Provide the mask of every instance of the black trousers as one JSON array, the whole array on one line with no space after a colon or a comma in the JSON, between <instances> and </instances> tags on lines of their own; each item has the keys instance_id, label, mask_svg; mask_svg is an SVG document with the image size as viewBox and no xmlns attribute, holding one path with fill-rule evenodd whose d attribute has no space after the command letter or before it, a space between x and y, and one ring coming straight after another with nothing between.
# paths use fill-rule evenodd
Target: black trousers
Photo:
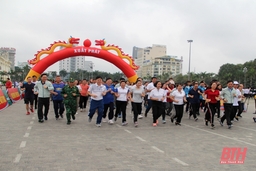
<instances>
[{"instance_id":1,"label":"black trousers","mask_svg":"<svg viewBox=\"0 0 256 171\"><path fill-rule=\"evenodd\" d=\"M127 101L120 101L116 100L116 108L115 117L118 117L118 114L121 114L122 111L122 121L123 123L126 122L126 111Z\"/></svg>"},{"instance_id":2,"label":"black trousers","mask_svg":"<svg viewBox=\"0 0 256 171\"><path fill-rule=\"evenodd\" d=\"M220 118L220 101L217 101L217 108L216 106L217 117Z\"/></svg>"},{"instance_id":3,"label":"black trousers","mask_svg":"<svg viewBox=\"0 0 256 171\"><path fill-rule=\"evenodd\" d=\"M104 107L103 118L106 118L107 112L109 108L108 118L109 120L113 119L114 113L114 102L111 102L107 104L104 104Z\"/></svg>"},{"instance_id":4,"label":"black trousers","mask_svg":"<svg viewBox=\"0 0 256 171\"><path fill-rule=\"evenodd\" d=\"M177 118L176 122L179 123L180 123L183 116L184 109L184 105L182 104L183 105L178 105L174 104L175 109L176 113L176 118Z\"/></svg>"},{"instance_id":5,"label":"black trousers","mask_svg":"<svg viewBox=\"0 0 256 171\"><path fill-rule=\"evenodd\" d=\"M207 108L206 111L205 116L205 120L210 121L211 124L215 123L214 122L214 118L216 111L216 109L218 105L217 103L208 103L204 106Z\"/></svg>"},{"instance_id":6,"label":"black trousers","mask_svg":"<svg viewBox=\"0 0 256 171\"><path fill-rule=\"evenodd\" d=\"M63 115L65 108L64 110L64 105L63 100L53 100L54 107L55 117L58 118L59 118L59 115Z\"/></svg>"},{"instance_id":7,"label":"black trousers","mask_svg":"<svg viewBox=\"0 0 256 171\"><path fill-rule=\"evenodd\" d=\"M47 117L49 110L50 100L49 96L48 98L40 98L39 96L38 101L38 108L37 112L38 114L38 118L39 120L43 119L43 115L45 117ZM43 106L44 108L44 114L43 111Z\"/></svg>"},{"instance_id":8,"label":"black trousers","mask_svg":"<svg viewBox=\"0 0 256 171\"><path fill-rule=\"evenodd\" d=\"M36 94L34 94L34 99L35 109L37 109L38 101L38 95Z\"/></svg>"},{"instance_id":9,"label":"black trousers","mask_svg":"<svg viewBox=\"0 0 256 171\"><path fill-rule=\"evenodd\" d=\"M241 116L242 113L244 109L244 103L243 103L240 101L238 101L239 106L239 110L237 116Z\"/></svg>"},{"instance_id":10,"label":"black trousers","mask_svg":"<svg viewBox=\"0 0 256 171\"><path fill-rule=\"evenodd\" d=\"M161 115L162 115L163 109L163 102L159 101L152 100L152 104L153 118L153 123L157 123L156 122Z\"/></svg>"},{"instance_id":11,"label":"black trousers","mask_svg":"<svg viewBox=\"0 0 256 171\"><path fill-rule=\"evenodd\" d=\"M165 120L166 114L166 110L167 102L163 102L162 105L163 105L162 114L162 120Z\"/></svg>"},{"instance_id":12,"label":"black trousers","mask_svg":"<svg viewBox=\"0 0 256 171\"><path fill-rule=\"evenodd\" d=\"M134 123L137 122L138 115L141 114L142 107L142 103L140 103L132 102L132 105L134 117Z\"/></svg>"},{"instance_id":13,"label":"black trousers","mask_svg":"<svg viewBox=\"0 0 256 171\"><path fill-rule=\"evenodd\" d=\"M191 105L190 115L189 113L190 116L193 115L194 119L197 118L197 115L199 112L200 103L193 103L189 104Z\"/></svg>"},{"instance_id":14,"label":"black trousers","mask_svg":"<svg viewBox=\"0 0 256 171\"><path fill-rule=\"evenodd\" d=\"M230 103L224 103L224 109L225 111L223 117L221 119L222 124L226 118L227 121L227 125L231 125L231 122L230 117L232 112L233 104L232 103L228 104Z\"/></svg>"},{"instance_id":15,"label":"black trousers","mask_svg":"<svg viewBox=\"0 0 256 171\"><path fill-rule=\"evenodd\" d=\"M79 105L80 109L85 109L87 104L88 98L88 96L80 96Z\"/></svg>"},{"instance_id":16,"label":"black trousers","mask_svg":"<svg viewBox=\"0 0 256 171\"><path fill-rule=\"evenodd\" d=\"M166 105L166 110L167 108L166 114L170 116L170 114L173 108L173 102L167 102Z\"/></svg>"},{"instance_id":17,"label":"black trousers","mask_svg":"<svg viewBox=\"0 0 256 171\"><path fill-rule=\"evenodd\" d=\"M230 120L234 120L235 117L239 110L239 106L233 106L230 118Z\"/></svg>"}]
</instances>

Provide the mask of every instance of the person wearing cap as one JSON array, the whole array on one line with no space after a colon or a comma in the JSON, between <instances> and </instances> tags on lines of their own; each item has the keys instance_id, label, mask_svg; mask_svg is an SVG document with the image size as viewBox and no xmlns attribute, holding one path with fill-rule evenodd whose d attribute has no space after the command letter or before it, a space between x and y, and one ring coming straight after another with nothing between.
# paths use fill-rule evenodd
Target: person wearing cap
<instances>
[{"instance_id":1,"label":"person wearing cap","mask_svg":"<svg viewBox=\"0 0 256 171\"><path fill-rule=\"evenodd\" d=\"M229 80L228 82L227 80L227 87L225 88L221 91L221 95L220 95L222 100L224 101L224 108L225 112L220 121L221 126L223 126L223 123L225 119L227 120L227 124L229 129L231 129L231 125L232 125L230 118L232 111L233 106L234 98L236 95L236 90L233 89L233 81Z\"/></svg>"},{"instance_id":2,"label":"person wearing cap","mask_svg":"<svg viewBox=\"0 0 256 171\"><path fill-rule=\"evenodd\" d=\"M79 91L77 87L74 82L76 81L72 78L69 79L69 84L65 86L62 90L61 94L63 95L64 99L64 104L66 109L66 113L67 123L69 126L71 123L71 116L73 120L75 120L75 116L77 109L77 97L81 96L80 95Z\"/></svg>"},{"instance_id":3,"label":"person wearing cap","mask_svg":"<svg viewBox=\"0 0 256 171\"><path fill-rule=\"evenodd\" d=\"M241 99L241 93L238 88L239 84L237 81L234 81L233 84L233 88L236 92L236 96L234 96L233 105L233 107L232 110L233 108L230 118L232 122L235 118L237 121L239 120L237 115L239 110L239 104L238 102L240 97Z\"/></svg>"},{"instance_id":4,"label":"person wearing cap","mask_svg":"<svg viewBox=\"0 0 256 171\"><path fill-rule=\"evenodd\" d=\"M98 76L96 78L96 82L95 84L91 84L88 91L90 93L87 93L91 96L91 100L90 107L88 117L88 121L91 122L92 118L95 113L96 110L98 110L98 116L96 121L96 125L97 127L101 127L101 123L103 114L104 106L103 96L107 95L106 94L106 89L105 85L102 84L102 77Z\"/></svg>"}]
</instances>

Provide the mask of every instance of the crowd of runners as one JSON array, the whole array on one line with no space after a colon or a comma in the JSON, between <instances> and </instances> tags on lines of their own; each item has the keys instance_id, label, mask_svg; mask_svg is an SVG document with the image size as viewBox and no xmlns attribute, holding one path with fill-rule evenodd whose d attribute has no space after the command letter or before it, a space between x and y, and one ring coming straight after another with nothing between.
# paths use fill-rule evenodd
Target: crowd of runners
<instances>
[{"instance_id":1,"label":"crowd of runners","mask_svg":"<svg viewBox=\"0 0 256 171\"><path fill-rule=\"evenodd\" d=\"M48 114L51 101L52 101L56 120L63 118L65 112L68 125L71 124L71 120L75 120L77 112L88 112L88 121L91 122L95 113L97 113L96 126L100 127L102 122L107 122L112 126L120 117L123 127L128 124L126 119L127 107L131 103L131 112L133 115L133 125L138 128L138 120L144 117L153 116L152 124L155 128L161 121L165 125L167 116L174 125L181 125L182 118L184 113L188 115L189 119L197 121L200 114L204 114L205 125L214 128L217 121L222 127L226 123L229 130L235 121L239 121L245 108L245 102L249 99L247 90L243 88L243 84L240 84L236 81L227 81L225 88L215 79L208 85L203 81L199 82L195 81L188 81L184 84L177 83L171 78L167 81L163 83L159 81L156 77L152 77L151 82L144 82L142 78L138 78L135 83L130 83L123 78L116 82L109 78L104 80L99 76L95 79L89 81L85 79L80 81L70 78L67 82L63 82L60 76L56 76L55 81L49 81L47 74L42 74L39 81L36 76L28 77L26 81L21 88L24 92L24 101L26 105L27 116L36 109L38 116L38 120L41 124L48 119ZM256 117L253 117L254 122L256 122ZM145 112L142 111L145 107Z\"/></svg>"}]
</instances>

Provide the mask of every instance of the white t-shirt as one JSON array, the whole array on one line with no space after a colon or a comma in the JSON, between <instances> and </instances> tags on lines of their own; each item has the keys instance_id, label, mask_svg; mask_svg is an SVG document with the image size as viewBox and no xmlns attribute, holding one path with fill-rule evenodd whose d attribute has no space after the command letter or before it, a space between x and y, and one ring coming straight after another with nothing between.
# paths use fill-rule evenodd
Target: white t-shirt
<instances>
[{"instance_id":1,"label":"white t-shirt","mask_svg":"<svg viewBox=\"0 0 256 171\"><path fill-rule=\"evenodd\" d=\"M173 104L179 105L183 105L184 103L184 102L185 93L182 89L180 93L178 90L176 90L172 92L171 95L172 96L173 96L175 101L176 100L179 102L174 102L173 100Z\"/></svg>"},{"instance_id":2,"label":"white t-shirt","mask_svg":"<svg viewBox=\"0 0 256 171\"><path fill-rule=\"evenodd\" d=\"M165 90L161 88L159 89L156 88L152 90L149 95L149 100L152 96L152 98L158 98L159 100L164 97L166 96L166 94Z\"/></svg>"},{"instance_id":3,"label":"white t-shirt","mask_svg":"<svg viewBox=\"0 0 256 171\"><path fill-rule=\"evenodd\" d=\"M99 101L97 100L102 100L103 98L103 97L102 93L105 92L106 92L106 88L105 85L101 84L102 85L95 84L91 84L88 90L91 94L93 94L97 95L96 99L95 97L91 97L91 99L95 100Z\"/></svg>"},{"instance_id":4,"label":"white t-shirt","mask_svg":"<svg viewBox=\"0 0 256 171\"><path fill-rule=\"evenodd\" d=\"M238 96L241 96L241 93L239 89L236 89L236 97L234 97L233 104L233 106L239 106L238 102L239 100Z\"/></svg>"},{"instance_id":5,"label":"white t-shirt","mask_svg":"<svg viewBox=\"0 0 256 171\"><path fill-rule=\"evenodd\" d=\"M163 102L167 102L167 96L166 98L168 91L169 90L164 90L165 92L165 98Z\"/></svg>"},{"instance_id":6,"label":"white t-shirt","mask_svg":"<svg viewBox=\"0 0 256 171\"><path fill-rule=\"evenodd\" d=\"M138 103L142 103L143 99L144 98L140 95L145 92L144 91L144 90L142 86L141 85L139 89L137 86L133 86L130 90L131 94L132 92L133 98L133 102Z\"/></svg>"},{"instance_id":7,"label":"white t-shirt","mask_svg":"<svg viewBox=\"0 0 256 171\"><path fill-rule=\"evenodd\" d=\"M152 82L148 84L146 88L146 90L151 90L155 88L154 83ZM147 92L147 93L149 96L151 92ZM151 99L149 97L148 95L148 99Z\"/></svg>"},{"instance_id":8,"label":"white t-shirt","mask_svg":"<svg viewBox=\"0 0 256 171\"><path fill-rule=\"evenodd\" d=\"M117 93L119 94L119 98L118 96L116 100L121 101L127 101L127 93L129 92L129 88L125 87L126 88L122 88L121 86L117 88Z\"/></svg>"}]
</instances>

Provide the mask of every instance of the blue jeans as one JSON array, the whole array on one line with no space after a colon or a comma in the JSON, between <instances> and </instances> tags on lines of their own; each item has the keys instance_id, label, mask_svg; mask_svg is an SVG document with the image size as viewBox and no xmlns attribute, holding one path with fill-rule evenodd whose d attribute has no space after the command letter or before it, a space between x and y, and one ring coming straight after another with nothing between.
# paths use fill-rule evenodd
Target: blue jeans
<instances>
[{"instance_id":1,"label":"blue jeans","mask_svg":"<svg viewBox=\"0 0 256 171\"><path fill-rule=\"evenodd\" d=\"M100 124L101 122L104 108L104 104L103 99L101 100L95 100L91 99L90 108L88 116L91 118L92 118L95 113L96 109L98 109L98 115L97 119L96 124Z\"/></svg>"},{"instance_id":2,"label":"blue jeans","mask_svg":"<svg viewBox=\"0 0 256 171\"><path fill-rule=\"evenodd\" d=\"M152 106L152 100L148 99L148 103L145 113L146 116L147 114L150 110Z\"/></svg>"}]
</instances>

